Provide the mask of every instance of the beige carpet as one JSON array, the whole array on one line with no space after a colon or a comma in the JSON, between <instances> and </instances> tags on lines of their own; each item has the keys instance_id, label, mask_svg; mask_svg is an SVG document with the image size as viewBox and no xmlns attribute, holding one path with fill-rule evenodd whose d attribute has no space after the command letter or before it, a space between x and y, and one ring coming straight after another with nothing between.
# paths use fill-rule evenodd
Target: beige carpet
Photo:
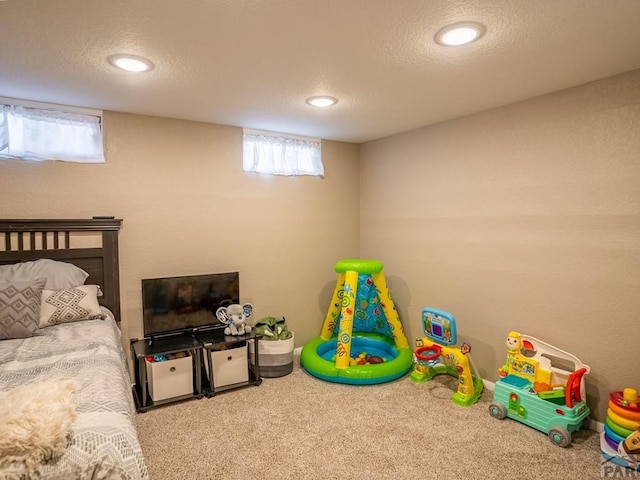
<instances>
[{"instance_id":1,"label":"beige carpet","mask_svg":"<svg viewBox=\"0 0 640 480\"><path fill-rule=\"evenodd\" d=\"M496 420L487 414L493 393L486 390L478 403L469 407L458 407L450 401L456 379L442 375L426 383L413 383L407 376L394 382L371 386L351 386L324 382L309 375L300 368L297 357L293 373L284 377L267 379L260 385L225 392L213 397L167 405L137 416L137 425L151 480L210 479L322 479L361 480L384 479L500 479L601 479L599 440L597 432L587 430L575 433L572 446L563 449L552 444L545 434L510 419Z\"/></svg>"}]
</instances>

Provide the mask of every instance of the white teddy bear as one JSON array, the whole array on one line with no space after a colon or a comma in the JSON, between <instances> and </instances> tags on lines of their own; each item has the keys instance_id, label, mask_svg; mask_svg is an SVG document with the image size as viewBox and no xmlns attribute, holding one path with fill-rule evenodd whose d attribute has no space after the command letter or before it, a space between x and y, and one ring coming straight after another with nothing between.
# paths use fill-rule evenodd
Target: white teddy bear
<instances>
[{"instance_id":1,"label":"white teddy bear","mask_svg":"<svg viewBox=\"0 0 640 480\"><path fill-rule=\"evenodd\" d=\"M238 304L232 304L226 307L219 307L216 312L217 318L223 323L227 325L224 331L225 335L242 335L250 333L253 328L245 323L246 319L251 316L253 309L252 304L247 303L242 305Z\"/></svg>"}]
</instances>

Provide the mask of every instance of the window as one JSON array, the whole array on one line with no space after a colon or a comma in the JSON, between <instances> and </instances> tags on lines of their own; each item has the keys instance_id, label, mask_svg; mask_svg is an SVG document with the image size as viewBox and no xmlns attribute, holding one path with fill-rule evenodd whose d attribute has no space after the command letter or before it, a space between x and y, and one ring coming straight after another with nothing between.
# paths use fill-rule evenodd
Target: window
<instances>
[{"instance_id":1,"label":"window","mask_svg":"<svg viewBox=\"0 0 640 480\"><path fill-rule=\"evenodd\" d=\"M243 171L287 176L305 175L324 176L324 171L322 160L321 140L312 138L298 137L271 132L244 130L243 149Z\"/></svg>"},{"instance_id":2,"label":"window","mask_svg":"<svg viewBox=\"0 0 640 480\"><path fill-rule=\"evenodd\" d=\"M42 105L41 108L6 102L0 98L0 157L29 160L59 160L86 163L105 163L104 157L101 122L101 112L77 113Z\"/></svg>"}]
</instances>

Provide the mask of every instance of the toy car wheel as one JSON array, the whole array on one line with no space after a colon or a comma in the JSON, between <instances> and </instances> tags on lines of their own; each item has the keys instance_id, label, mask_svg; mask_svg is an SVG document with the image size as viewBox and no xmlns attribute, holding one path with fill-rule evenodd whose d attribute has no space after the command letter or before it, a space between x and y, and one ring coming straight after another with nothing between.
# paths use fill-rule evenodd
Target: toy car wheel
<instances>
[{"instance_id":1,"label":"toy car wheel","mask_svg":"<svg viewBox=\"0 0 640 480\"><path fill-rule=\"evenodd\" d=\"M506 409L504 405L500 403L494 402L489 405L489 412L492 418L501 419L499 420L506 418Z\"/></svg>"},{"instance_id":2,"label":"toy car wheel","mask_svg":"<svg viewBox=\"0 0 640 480\"><path fill-rule=\"evenodd\" d=\"M571 434L564 428L559 426L555 426L548 432L548 436L552 443L563 448L569 446L571 443Z\"/></svg>"}]
</instances>

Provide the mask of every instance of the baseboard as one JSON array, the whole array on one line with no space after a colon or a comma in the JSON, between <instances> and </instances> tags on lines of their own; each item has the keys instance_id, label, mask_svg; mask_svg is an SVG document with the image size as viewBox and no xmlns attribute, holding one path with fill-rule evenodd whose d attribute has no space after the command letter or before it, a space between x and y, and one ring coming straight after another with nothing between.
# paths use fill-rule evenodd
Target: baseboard
<instances>
[{"instance_id":1,"label":"baseboard","mask_svg":"<svg viewBox=\"0 0 640 480\"><path fill-rule=\"evenodd\" d=\"M487 380L485 379L483 379L484 388L493 392L494 390L495 392L495 383Z\"/></svg>"}]
</instances>

